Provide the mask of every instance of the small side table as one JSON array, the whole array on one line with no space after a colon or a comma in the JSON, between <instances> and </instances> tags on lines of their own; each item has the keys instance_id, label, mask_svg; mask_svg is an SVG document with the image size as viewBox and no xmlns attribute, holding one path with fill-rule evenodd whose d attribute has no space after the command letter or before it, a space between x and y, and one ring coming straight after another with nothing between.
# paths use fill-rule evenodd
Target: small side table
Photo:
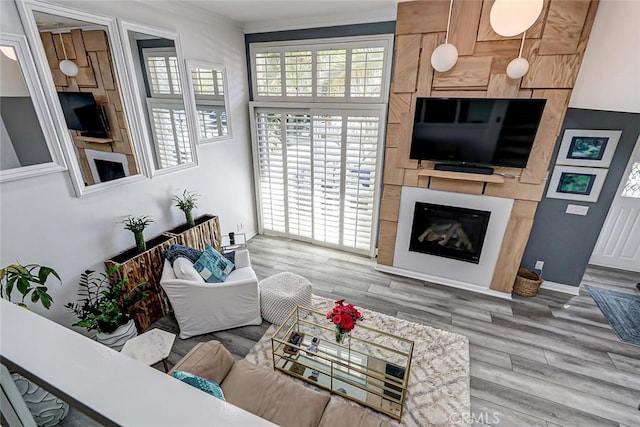
<instances>
[{"instance_id":1,"label":"small side table","mask_svg":"<svg viewBox=\"0 0 640 427\"><path fill-rule=\"evenodd\" d=\"M175 339L176 335L156 328L146 332L131 339L126 342L120 352L132 358L140 361L150 366L162 361L165 372L168 372L167 359L169 355Z\"/></svg>"},{"instance_id":2,"label":"small side table","mask_svg":"<svg viewBox=\"0 0 640 427\"><path fill-rule=\"evenodd\" d=\"M223 253L234 251L240 249L246 249L247 245L246 233L234 233L235 241L232 245L229 235L224 235L221 237L222 249Z\"/></svg>"}]
</instances>

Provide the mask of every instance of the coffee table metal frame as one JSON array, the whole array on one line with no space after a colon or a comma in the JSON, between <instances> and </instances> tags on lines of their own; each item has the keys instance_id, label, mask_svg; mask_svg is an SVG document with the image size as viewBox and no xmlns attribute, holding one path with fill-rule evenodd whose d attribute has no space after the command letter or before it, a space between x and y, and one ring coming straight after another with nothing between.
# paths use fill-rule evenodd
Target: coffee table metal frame
<instances>
[{"instance_id":1,"label":"coffee table metal frame","mask_svg":"<svg viewBox=\"0 0 640 427\"><path fill-rule=\"evenodd\" d=\"M312 384L389 416L400 421L402 417L407 390L411 362L414 345L413 341L369 327L359 322L347 339L347 343L341 344L330 342L331 347L343 349L340 353L333 354L320 350L310 353L306 346L312 337L307 333L303 342L299 346L287 342L291 332L301 332L301 326L309 328L319 328L325 334L322 339L329 341L335 330L335 326L328 320L322 323L316 321L325 317L324 313L309 307L296 306L288 315L284 322L278 327L272 337L272 346L273 368ZM406 366L400 366L404 371L404 377L397 377L392 374L360 365L352 362L351 349L363 346L377 347L380 351L392 352L406 360ZM391 348L381 343L359 337L358 330L363 330L398 341L408 348L406 352ZM334 380L365 391L366 396L377 396L382 403L378 405L347 394L345 390L336 388ZM329 377L329 386L298 373L299 368L292 372L291 368L294 363ZM387 364L397 364L357 351L370 359ZM285 347L299 350L293 355L284 351ZM346 351L347 357L339 356ZM308 357L298 357L305 354ZM309 353L313 358L309 358Z\"/></svg>"}]
</instances>

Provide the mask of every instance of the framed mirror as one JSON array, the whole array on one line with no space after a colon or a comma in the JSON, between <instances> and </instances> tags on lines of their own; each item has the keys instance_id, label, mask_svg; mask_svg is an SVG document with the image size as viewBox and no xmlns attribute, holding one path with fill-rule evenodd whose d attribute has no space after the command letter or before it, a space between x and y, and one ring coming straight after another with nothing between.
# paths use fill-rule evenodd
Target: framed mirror
<instances>
[{"instance_id":1,"label":"framed mirror","mask_svg":"<svg viewBox=\"0 0 640 427\"><path fill-rule=\"evenodd\" d=\"M26 38L21 35L0 33L0 181L7 181L54 172L62 171L66 169L59 142L40 82L37 76L35 66L29 50Z\"/></svg>"},{"instance_id":2,"label":"framed mirror","mask_svg":"<svg viewBox=\"0 0 640 427\"><path fill-rule=\"evenodd\" d=\"M201 144L223 140L231 138L231 131L230 122L228 117L229 113L227 82L226 71L223 65L191 60L186 60L187 66L189 87L194 103L193 107L196 115L196 124L198 143Z\"/></svg>"},{"instance_id":3,"label":"framed mirror","mask_svg":"<svg viewBox=\"0 0 640 427\"><path fill-rule=\"evenodd\" d=\"M176 33L125 21L120 21L121 33L129 72L134 81L134 93L141 132L146 142L146 151L150 169L152 175L162 174L181 169L197 166L196 135L194 123L193 101L187 88L186 73L179 38Z\"/></svg>"},{"instance_id":4,"label":"framed mirror","mask_svg":"<svg viewBox=\"0 0 640 427\"><path fill-rule=\"evenodd\" d=\"M144 157L137 143L140 139L137 131L132 94L126 75L126 67L115 20L116 19L37 1L25 0L16 3L21 16L47 96L51 105L55 123L63 141L62 145L76 194L81 196L136 180L144 178Z\"/></svg>"}]
</instances>

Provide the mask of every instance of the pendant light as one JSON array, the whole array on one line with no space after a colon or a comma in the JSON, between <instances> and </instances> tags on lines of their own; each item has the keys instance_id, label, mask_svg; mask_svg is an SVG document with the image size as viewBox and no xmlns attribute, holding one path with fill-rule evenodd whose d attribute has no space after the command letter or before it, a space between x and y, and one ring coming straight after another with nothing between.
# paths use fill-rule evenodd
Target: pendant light
<instances>
[{"instance_id":1,"label":"pendant light","mask_svg":"<svg viewBox=\"0 0 640 427\"><path fill-rule=\"evenodd\" d=\"M76 64L68 59L64 42L62 35L62 33L59 33L61 43L65 59L59 63L59 67L62 73L70 77L75 77L78 73L78 68Z\"/></svg>"},{"instance_id":2,"label":"pendant light","mask_svg":"<svg viewBox=\"0 0 640 427\"><path fill-rule=\"evenodd\" d=\"M522 33L529 29L537 20L541 13L544 4L544 0L495 0L490 12L490 24L495 33L504 37L511 37Z\"/></svg>"},{"instance_id":3,"label":"pendant light","mask_svg":"<svg viewBox=\"0 0 640 427\"><path fill-rule=\"evenodd\" d=\"M5 56L10 59L17 62L17 58L15 50L12 46L0 46L0 51Z\"/></svg>"},{"instance_id":4,"label":"pendant light","mask_svg":"<svg viewBox=\"0 0 640 427\"><path fill-rule=\"evenodd\" d=\"M527 72L529 68L529 64L526 58L523 58L522 55L526 32L524 32L522 36L522 40L518 57L512 60L508 65L506 69L507 76L513 79L518 79L524 76Z\"/></svg>"},{"instance_id":5,"label":"pendant light","mask_svg":"<svg viewBox=\"0 0 640 427\"><path fill-rule=\"evenodd\" d=\"M431 58L431 64L434 69L439 72L446 72L453 68L457 61L458 57L458 52L456 47L452 44L448 43L448 39L452 12L453 0L451 0L450 4L445 41L445 43L438 46L433 52Z\"/></svg>"}]
</instances>

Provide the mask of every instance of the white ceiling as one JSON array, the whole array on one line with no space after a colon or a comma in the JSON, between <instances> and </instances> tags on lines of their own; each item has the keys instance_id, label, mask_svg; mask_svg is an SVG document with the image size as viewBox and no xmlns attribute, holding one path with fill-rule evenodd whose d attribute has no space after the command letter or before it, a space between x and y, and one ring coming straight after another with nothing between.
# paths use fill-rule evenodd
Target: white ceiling
<instances>
[{"instance_id":1,"label":"white ceiling","mask_svg":"<svg viewBox=\"0 0 640 427\"><path fill-rule=\"evenodd\" d=\"M247 33L342 25L380 21L395 20L396 14L397 2L402 0L201 0L196 2L189 2L194 6L234 20Z\"/></svg>"}]
</instances>

